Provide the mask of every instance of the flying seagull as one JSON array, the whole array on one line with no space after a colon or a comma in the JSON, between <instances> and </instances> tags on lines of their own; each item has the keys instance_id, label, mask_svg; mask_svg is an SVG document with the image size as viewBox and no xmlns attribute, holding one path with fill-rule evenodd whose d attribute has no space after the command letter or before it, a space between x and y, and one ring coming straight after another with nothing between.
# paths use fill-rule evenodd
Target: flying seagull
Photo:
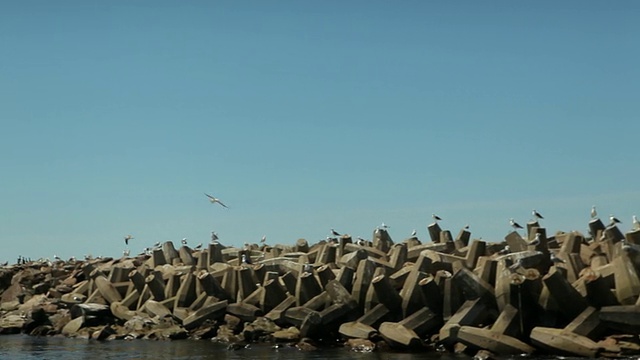
<instances>
[{"instance_id":1,"label":"flying seagull","mask_svg":"<svg viewBox=\"0 0 640 360\"><path fill-rule=\"evenodd\" d=\"M534 209L533 208L532 213L533 217L536 219L544 219L544 217L538 212Z\"/></svg>"},{"instance_id":2,"label":"flying seagull","mask_svg":"<svg viewBox=\"0 0 640 360\"><path fill-rule=\"evenodd\" d=\"M610 218L611 224L621 223L621 221L615 217L615 216L611 214L609 220Z\"/></svg>"},{"instance_id":3,"label":"flying seagull","mask_svg":"<svg viewBox=\"0 0 640 360\"><path fill-rule=\"evenodd\" d=\"M594 204L591 209L590 215L592 219L595 219L597 216L596 206Z\"/></svg>"},{"instance_id":4,"label":"flying seagull","mask_svg":"<svg viewBox=\"0 0 640 360\"><path fill-rule=\"evenodd\" d=\"M436 222L442 220L442 218L441 218L437 215L434 213L433 212L432 217Z\"/></svg>"},{"instance_id":5,"label":"flying seagull","mask_svg":"<svg viewBox=\"0 0 640 360\"><path fill-rule=\"evenodd\" d=\"M128 245L129 240L134 239L132 235L126 235L124 238L125 244Z\"/></svg>"},{"instance_id":6,"label":"flying seagull","mask_svg":"<svg viewBox=\"0 0 640 360\"><path fill-rule=\"evenodd\" d=\"M210 199L208 200L212 203L217 203L226 208L229 208L225 204L220 201L221 200L217 198L206 193L204 194Z\"/></svg>"},{"instance_id":7,"label":"flying seagull","mask_svg":"<svg viewBox=\"0 0 640 360\"><path fill-rule=\"evenodd\" d=\"M515 229L523 229L523 227L519 224L517 222L516 223L512 217L510 220L510 225Z\"/></svg>"}]
</instances>

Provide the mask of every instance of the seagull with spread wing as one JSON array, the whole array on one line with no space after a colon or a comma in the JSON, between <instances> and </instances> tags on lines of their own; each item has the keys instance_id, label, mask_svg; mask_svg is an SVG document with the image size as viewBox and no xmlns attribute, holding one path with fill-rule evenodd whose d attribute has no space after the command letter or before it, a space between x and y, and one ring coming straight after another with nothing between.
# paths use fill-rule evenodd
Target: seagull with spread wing
<instances>
[{"instance_id":1,"label":"seagull with spread wing","mask_svg":"<svg viewBox=\"0 0 640 360\"><path fill-rule=\"evenodd\" d=\"M208 200L212 203L217 203L224 207L225 208L229 208L225 204L220 201L221 200L213 196L206 193L204 194L210 199Z\"/></svg>"}]
</instances>

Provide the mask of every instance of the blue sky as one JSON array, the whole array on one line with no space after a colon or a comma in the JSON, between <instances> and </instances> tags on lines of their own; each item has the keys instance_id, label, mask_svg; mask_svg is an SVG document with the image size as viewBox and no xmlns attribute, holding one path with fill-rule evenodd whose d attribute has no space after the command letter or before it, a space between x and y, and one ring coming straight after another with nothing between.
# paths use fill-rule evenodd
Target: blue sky
<instances>
[{"instance_id":1,"label":"blue sky","mask_svg":"<svg viewBox=\"0 0 640 360\"><path fill-rule=\"evenodd\" d=\"M631 215L640 213L638 151L640 92L639 2L552 1L518 2L338 1L192 1L112 1L22 1L0 3L0 243L0 261L14 261L18 255L34 257L98 255L121 256L124 235L133 234L132 253L158 241L188 239L191 244L207 242L213 229L225 245L240 245L267 236L267 243L293 244L300 237L313 242L327 237L330 228L369 238L376 225L387 223L393 240L402 241L414 228L425 241L432 212L445 218L441 225L455 233L468 222L473 236L498 242L509 232L508 217L525 224L534 208L543 214L548 231L586 230L591 204L606 218L611 212L621 219L624 232L631 226ZM228 210L208 203L203 192L214 194L230 206Z\"/></svg>"}]
</instances>

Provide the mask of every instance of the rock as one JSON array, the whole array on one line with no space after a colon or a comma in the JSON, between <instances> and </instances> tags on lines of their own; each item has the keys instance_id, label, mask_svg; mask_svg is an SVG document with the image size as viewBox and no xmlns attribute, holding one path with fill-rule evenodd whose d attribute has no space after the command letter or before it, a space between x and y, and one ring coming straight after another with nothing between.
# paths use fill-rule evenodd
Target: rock
<instances>
[{"instance_id":1,"label":"rock","mask_svg":"<svg viewBox=\"0 0 640 360\"><path fill-rule=\"evenodd\" d=\"M295 327L289 327L289 328L281 330L275 331L272 335L275 341L284 342L289 342L298 340L300 337L300 330Z\"/></svg>"},{"instance_id":2,"label":"rock","mask_svg":"<svg viewBox=\"0 0 640 360\"><path fill-rule=\"evenodd\" d=\"M15 334L20 333L22 329L28 321L27 317L23 315L18 315L12 314L10 315L6 315L0 318L0 334Z\"/></svg>"},{"instance_id":3,"label":"rock","mask_svg":"<svg viewBox=\"0 0 640 360\"><path fill-rule=\"evenodd\" d=\"M206 339L210 339L216 336L219 326L216 321L207 320L196 329L190 331L190 337L195 340Z\"/></svg>"},{"instance_id":4,"label":"rock","mask_svg":"<svg viewBox=\"0 0 640 360\"><path fill-rule=\"evenodd\" d=\"M158 323L149 318L140 316L134 316L129 320L124 323L124 328L129 332L137 333L146 332L151 330L153 326Z\"/></svg>"},{"instance_id":5,"label":"rock","mask_svg":"<svg viewBox=\"0 0 640 360\"><path fill-rule=\"evenodd\" d=\"M17 310L20 305L20 302L17 300L12 300L14 301L9 301L1 303L0 306L0 310L9 312L10 311Z\"/></svg>"},{"instance_id":6,"label":"rock","mask_svg":"<svg viewBox=\"0 0 640 360\"><path fill-rule=\"evenodd\" d=\"M304 338L296 344L296 348L299 350L304 351L312 351L317 350L317 347L310 342L310 339L306 338Z\"/></svg>"},{"instance_id":7,"label":"rock","mask_svg":"<svg viewBox=\"0 0 640 360\"><path fill-rule=\"evenodd\" d=\"M84 324L84 320L83 317L78 317L68 322L62 329L61 333L64 335L74 337L78 335L78 331L81 329Z\"/></svg>"},{"instance_id":8,"label":"rock","mask_svg":"<svg viewBox=\"0 0 640 360\"><path fill-rule=\"evenodd\" d=\"M361 352L365 353L372 352L376 349L376 345L371 341L367 339L350 339L345 342L345 346L351 351L356 352Z\"/></svg>"},{"instance_id":9,"label":"rock","mask_svg":"<svg viewBox=\"0 0 640 360\"><path fill-rule=\"evenodd\" d=\"M218 329L216 336L212 340L219 342L226 343L238 343L244 341L244 338L242 334L236 335L231 328L228 327L228 325L221 325Z\"/></svg>"},{"instance_id":10,"label":"rock","mask_svg":"<svg viewBox=\"0 0 640 360\"><path fill-rule=\"evenodd\" d=\"M273 321L267 318L263 317L259 317L254 321L245 325L243 332L244 337L247 342L253 342L259 340L259 338L269 335L281 329L280 327L276 325Z\"/></svg>"},{"instance_id":11,"label":"rock","mask_svg":"<svg viewBox=\"0 0 640 360\"><path fill-rule=\"evenodd\" d=\"M92 333L91 338L97 340L105 340L110 336L115 334L116 333L115 329L110 326L103 326L97 330Z\"/></svg>"},{"instance_id":12,"label":"rock","mask_svg":"<svg viewBox=\"0 0 640 360\"><path fill-rule=\"evenodd\" d=\"M34 336L43 336L54 335L56 332L54 328L50 325L39 325L29 332L29 335Z\"/></svg>"}]
</instances>

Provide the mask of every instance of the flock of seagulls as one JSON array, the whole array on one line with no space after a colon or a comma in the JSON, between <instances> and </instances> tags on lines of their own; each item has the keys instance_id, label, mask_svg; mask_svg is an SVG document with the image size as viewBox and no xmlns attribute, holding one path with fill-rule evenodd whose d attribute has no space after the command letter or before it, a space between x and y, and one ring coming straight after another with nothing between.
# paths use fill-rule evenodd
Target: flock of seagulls
<instances>
[{"instance_id":1,"label":"flock of seagulls","mask_svg":"<svg viewBox=\"0 0 640 360\"><path fill-rule=\"evenodd\" d=\"M230 208L218 198L205 192L204 194L211 204L217 204L225 208ZM535 209L532 209L531 213L533 220L537 221L545 219L543 215ZM327 237L328 240L335 242L342 234L331 228L330 233L332 237ZM516 231L524 228L511 217L508 224ZM536 234L535 238L527 243L529 245L535 246L541 243L540 234ZM634 214L632 220L633 229L640 230L640 222ZM211 243L218 243L219 238L217 232L211 231ZM611 225L622 223L618 218L611 214L609 218ZM598 215L595 204L591 209L590 213L591 219L596 219ZM381 225L376 227L376 233L382 229L386 230L391 227L383 222ZM370 242L358 235L356 243L364 245ZM438 215L432 212L432 218L436 223L444 219ZM124 237L125 245L129 245L130 240L135 238L129 234ZM267 235L263 235L259 242L262 244L266 244ZM413 229L410 236L417 237L417 230ZM183 238L180 243L187 246L187 239ZM122 251L125 256L129 256L129 249ZM202 248L201 242L194 249L198 250ZM160 241L154 245L154 248L160 248ZM466 230L470 229L468 224L463 227ZM145 252L149 252L152 248L145 248ZM558 261L564 261L559 258Z\"/></svg>"}]
</instances>

